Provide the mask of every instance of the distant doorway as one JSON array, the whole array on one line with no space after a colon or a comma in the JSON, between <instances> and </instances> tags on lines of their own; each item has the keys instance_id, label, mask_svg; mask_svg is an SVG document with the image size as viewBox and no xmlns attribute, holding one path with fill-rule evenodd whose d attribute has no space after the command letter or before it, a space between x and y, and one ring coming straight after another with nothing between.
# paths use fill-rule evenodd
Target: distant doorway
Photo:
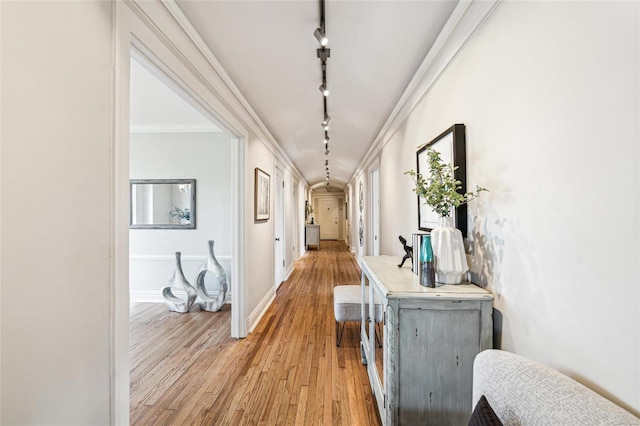
<instances>
[{"instance_id":1,"label":"distant doorway","mask_svg":"<svg viewBox=\"0 0 640 426\"><path fill-rule=\"evenodd\" d=\"M339 238L339 217L340 213L339 208L339 200L336 198L328 198L324 199L320 199L320 209L319 214L321 239L336 240Z\"/></svg>"}]
</instances>

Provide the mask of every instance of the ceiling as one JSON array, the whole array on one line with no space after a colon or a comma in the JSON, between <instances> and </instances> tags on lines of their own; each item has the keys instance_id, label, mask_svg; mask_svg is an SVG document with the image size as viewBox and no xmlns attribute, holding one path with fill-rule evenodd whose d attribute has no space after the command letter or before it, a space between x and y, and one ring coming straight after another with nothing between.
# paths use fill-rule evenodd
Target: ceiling
<instances>
[{"instance_id":1,"label":"ceiling","mask_svg":"<svg viewBox=\"0 0 640 426\"><path fill-rule=\"evenodd\" d=\"M331 57L327 60L328 112L330 118L329 141L330 154L325 156L321 122L323 118L322 95L319 90L321 82L321 64L315 53L319 45L312 32L319 26L319 1L240 1L236 0L216 1L177 0L177 3L260 118L300 172L310 186L324 184L326 180L325 159L329 159L331 187L343 188L349 181L456 6L457 1L327 1L325 22Z\"/></svg>"}]
</instances>

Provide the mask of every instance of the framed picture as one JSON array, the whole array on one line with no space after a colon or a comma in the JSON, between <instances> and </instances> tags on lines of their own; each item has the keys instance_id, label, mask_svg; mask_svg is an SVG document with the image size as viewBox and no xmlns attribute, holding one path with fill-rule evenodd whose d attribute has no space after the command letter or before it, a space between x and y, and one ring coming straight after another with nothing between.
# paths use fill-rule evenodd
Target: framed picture
<instances>
[{"instance_id":1,"label":"framed picture","mask_svg":"<svg viewBox=\"0 0 640 426\"><path fill-rule=\"evenodd\" d=\"M255 209L255 221L267 221L270 216L270 175L258 168L255 168L255 203L254 201Z\"/></svg>"},{"instance_id":2,"label":"framed picture","mask_svg":"<svg viewBox=\"0 0 640 426\"><path fill-rule=\"evenodd\" d=\"M360 181L359 186L359 208L360 212L363 212L364 206L364 194L363 183L364 182Z\"/></svg>"},{"instance_id":3,"label":"framed picture","mask_svg":"<svg viewBox=\"0 0 640 426\"><path fill-rule=\"evenodd\" d=\"M427 148L432 148L440 153L442 160L445 164L451 164L457 168L454 174L455 178L461 182L461 192L466 193L466 149L465 128L464 124L455 124L446 130L430 142L418 148L416 156L417 158L417 172L427 178L429 174L427 163L427 157L426 152ZM439 215L435 212L418 197L418 215L419 229L425 231L430 231L438 225ZM451 215L454 219L455 226L462 231L463 237L467 237L467 205L464 204L459 207L452 210Z\"/></svg>"},{"instance_id":4,"label":"framed picture","mask_svg":"<svg viewBox=\"0 0 640 426\"><path fill-rule=\"evenodd\" d=\"M308 200L305 200L305 206L304 211L305 223L308 219L309 203L309 201Z\"/></svg>"}]
</instances>

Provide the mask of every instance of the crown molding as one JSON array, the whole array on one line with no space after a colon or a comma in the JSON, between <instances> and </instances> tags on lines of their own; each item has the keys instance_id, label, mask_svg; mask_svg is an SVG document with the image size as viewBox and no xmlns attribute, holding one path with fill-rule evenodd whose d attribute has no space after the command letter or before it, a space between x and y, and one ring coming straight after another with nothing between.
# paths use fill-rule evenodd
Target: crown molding
<instances>
[{"instance_id":1,"label":"crown molding","mask_svg":"<svg viewBox=\"0 0 640 426\"><path fill-rule=\"evenodd\" d=\"M389 141L422 99L429 93L431 89L450 64L464 48L468 42L497 6L500 0L468 0L459 2L414 76L408 85L367 152L349 181L349 184L353 183L365 172L370 164Z\"/></svg>"},{"instance_id":2,"label":"crown molding","mask_svg":"<svg viewBox=\"0 0 640 426\"><path fill-rule=\"evenodd\" d=\"M130 125L130 133L220 133L223 131L213 124L152 124L150 125Z\"/></svg>"},{"instance_id":3,"label":"crown molding","mask_svg":"<svg viewBox=\"0 0 640 426\"><path fill-rule=\"evenodd\" d=\"M203 39L174 0L162 0L161 3L166 9L178 25L222 80L246 114L238 114L238 109L230 105L228 106L239 115L239 119L257 135L264 144L280 162L286 164L286 168L296 177L308 186L308 183L274 137L244 96ZM139 8L143 7L145 2L140 0L133 0ZM191 67L196 71L195 67ZM219 92L215 92L220 96Z\"/></svg>"}]
</instances>

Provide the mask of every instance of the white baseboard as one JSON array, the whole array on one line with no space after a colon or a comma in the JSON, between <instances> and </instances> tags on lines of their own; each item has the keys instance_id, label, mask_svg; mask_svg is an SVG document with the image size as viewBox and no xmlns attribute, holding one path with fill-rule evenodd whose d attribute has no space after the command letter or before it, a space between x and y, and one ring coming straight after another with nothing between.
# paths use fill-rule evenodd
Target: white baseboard
<instances>
[{"instance_id":1,"label":"white baseboard","mask_svg":"<svg viewBox=\"0 0 640 426\"><path fill-rule=\"evenodd\" d=\"M266 311L270 306L275 299L276 295L273 287L265 296L251 314L246 320L246 330L250 333L254 330L257 325L264 315Z\"/></svg>"},{"instance_id":2,"label":"white baseboard","mask_svg":"<svg viewBox=\"0 0 640 426\"><path fill-rule=\"evenodd\" d=\"M284 280L286 281L290 276L294 269L294 266L293 261L289 266L285 272L285 276Z\"/></svg>"},{"instance_id":3,"label":"white baseboard","mask_svg":"<svg viewBox=\"0 0 640 426\"><path fill-rule=\"evenodd\" d=\"M154 290L130 290L130 304L139 303L165 303L163 298L160 290L152 291ZM227 304L231 304L231 294L230 290L227 294L225 302ZM179 297L183 297L187 294L176 290L175 295ZM195 301L198 302L199 298Z\"/></svg>"}]
</instances>

